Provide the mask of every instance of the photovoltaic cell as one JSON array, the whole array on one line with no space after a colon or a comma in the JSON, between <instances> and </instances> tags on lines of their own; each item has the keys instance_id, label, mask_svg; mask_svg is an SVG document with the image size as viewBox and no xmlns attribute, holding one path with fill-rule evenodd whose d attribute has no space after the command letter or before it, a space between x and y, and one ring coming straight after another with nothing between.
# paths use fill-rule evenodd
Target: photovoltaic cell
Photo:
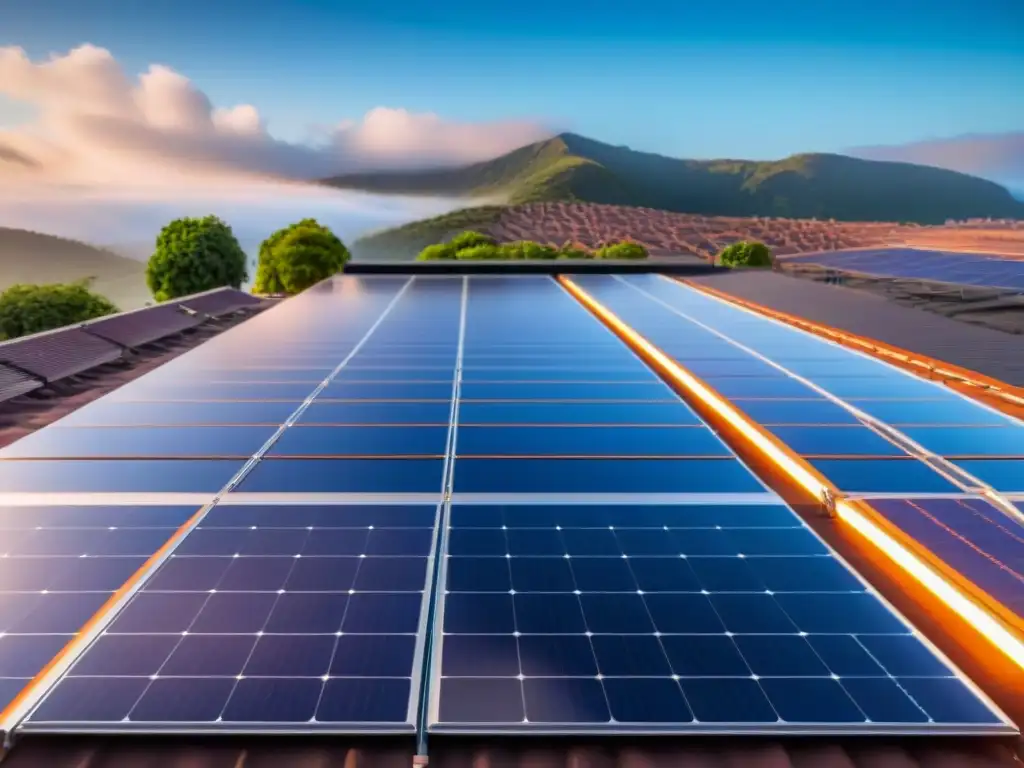
<instances>
[{"instance_id":1,"label":"photovoltaic cell","mask_svg":"<svg viewBox=\"0 0 1024 768\"><path fill-rule=\"evenodd\" d=\"M0 709L7 707L21 690L43 669L105 603L198 509L191 507L124 506L32 507L0 506Z\"/></svg>"},{"instance_id":2,"label":"photovoltaic cell","mask_svg":"<svg viewBox=\"0 0 1024 768\"><path fill-rule=\"evenodd\" d=\"M443 632L435 663L440 679L430 725L438 732L579 732L583 731L832 732L840 730L952 732L1001 728L1003 724L969 686L839 562L787 507L779 506L455 506L451 513L444 570Z\"/></svg>"},{"instance_id":3,"label":"photovoltaic cell","mask_svg":"<svg viewBox=\"0 0 1024 768\"><path fill-rule=\"evenodd\" d=\"M419 680L415 663L423 648L422 609L437 515L437 506L223 506L214 508L28 718L29 727L216 730L295 728L340 731L412 731Z\"/></svg>"}]
</instances>

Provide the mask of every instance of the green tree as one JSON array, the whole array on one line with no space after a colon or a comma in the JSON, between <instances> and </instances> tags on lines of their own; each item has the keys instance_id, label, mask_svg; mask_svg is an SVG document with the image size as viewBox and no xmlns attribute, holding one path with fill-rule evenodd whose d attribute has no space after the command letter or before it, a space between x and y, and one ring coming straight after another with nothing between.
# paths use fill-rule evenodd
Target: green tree
<instances>
[{"instance_id":1,"label":"green tree","mask_svg":"<svg viewBox=\"0 0 1024 768\"><path fill-rule=\"evenodd\" d=\"M774 262L774 257L769 247L762 242L752 241L740 241L721 250L716 259L719 264L730 267L771 267Z\"/></svg>"},{"instance_id":2,"label":"green tree","mask_svg":"<svg viewBox=\"0 0 1024 768\"><path fill-rule=\"evenodd\" d=\"M490 245L492 246L497 244L495 238L477 231L469 230L459 233L450 240L449 244L456 252L468 248L484 245Z\"/></svg>"},{"instance_id":3,"label":"green tree","mask_svg":"<svg viewBox=\"0 0 1024 768\"><path fill-rule=\"evenodd\" d=\"M85 281L67 284L46 284L40 285L20 284L12 286L0 295L0 338L9 339L75 324L118 312L117 307L104 297L91 291Z\"/></svg>"},{"instance_id":4,"label":"green tree","mask_svg":"<svg viewBox=\"0 0 1024 768\"><path fill-rule=\"evenodd\" d=\"M425 247L415 259L419 261L444 260L454 259L456 254L455 249L449 244L433 244Z\"/></svg>"},{"instance_id":5,"label":"green tree","mask_svg":"<svg viewBox=\"0 0 1024 768\"><path fill-rule=\"evenodd\" d=\"M461 260L494 260L502 258L502 252L500 248L492 244L481 244L475 246L464 248L456 252L456 259Z\"/></svg>"},{"instance_id":6,"label":"green tree","mask_svg":"<svg viewBox=\"0 0 1024 768\"><path fill-rule=\"evenodd\" d=\"M228 225L213 215L200 218L181 218L173 221L164 227L157 238L155 250L149 260L146 271L147 284L155 299L163 301L225 286L238 288L248 279L246 256Z\"/></svg>"},{"instance_id":7,"label":"green tree","mask_svg":"<svg viewBox=\"0 0 1024 768\"><path fill-rule=\"evenodd\" d=\"M631 260L648 258L648 251L644 246L638 243L627 241L607 245L601 248L596 252L595 257L599 259L622 260Z\"/></svg>"},{"instance_id":8,"label":"green tree","mask_svg":"<svg viewBox=\"0 0 1024 768\"><path fill-rule=\"evenodd\" d=\"M341 271L351 255L341 240L328 228L311 219L305 219L275 232L261 244L254 291L258 293L277 293L294 294L299 293Z\"/></svg>"}]
</instances>

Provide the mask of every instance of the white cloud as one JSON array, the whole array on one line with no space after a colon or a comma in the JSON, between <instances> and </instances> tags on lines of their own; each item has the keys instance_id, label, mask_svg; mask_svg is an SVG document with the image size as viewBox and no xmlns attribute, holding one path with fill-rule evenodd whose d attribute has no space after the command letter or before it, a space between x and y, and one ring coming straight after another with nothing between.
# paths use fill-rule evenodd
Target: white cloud
<instances>
[{"instance_id":1,"label":"white cloud","mask_svg":"<svg viewBox=\"0 0 1024 768\"><path fill-rule=\"evenodd\" d=\"M414 114L402 109L377 107L358 120L346 119L319 133L317 143L295 144L273 138L255 105L216 106L191 80L165 66L155 64L135 79L127 75L109 50L85 44L65 54L34 62L20 47L0 47L0 94L31 105L39 113L35 124L0 134L0 173L63 182L90 184L159 183L197 177L242 173L301 179L374 168L450 165L484 160L551 135L545 126L529 121L481 123L453 123L433 114Z\"/></svg>"}]
</instances>

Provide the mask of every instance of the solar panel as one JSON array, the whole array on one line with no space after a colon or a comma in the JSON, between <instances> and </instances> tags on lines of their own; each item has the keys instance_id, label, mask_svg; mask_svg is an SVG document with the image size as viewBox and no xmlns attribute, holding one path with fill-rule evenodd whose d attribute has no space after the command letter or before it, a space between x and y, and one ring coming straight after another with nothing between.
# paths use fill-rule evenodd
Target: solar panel
<instances>
[{"instance_id":1,"label":"solar panel","mask_svg":"<svg viewBox=\"0 0 1024 768\"><path fill-rule=\"evenodd\" d=\"M195 507L131 506L35 506L19 507L0 505L0 709L5 709L15 697L105 604L112 596L180 526L198 511Z\"/></svg>"},{"instance_id":2,"label":"solar panel","mask_svg":"<svg viewBox=\"0 0 1024 768\"><path fill-rule=\"evenodd\" d=\"M841 491L856 494L952 494L965 492L985 483L1007 493L1022 490L1023 464L1009 457L1024 455L1024 424L938 385L788 326L771 321L654 275L617 277L589 275L580 277L577 282L642 335L727 397L748 416L789 445ZM743 354L760 365L770 359L774 375L750 375L737 358L724 359L722 349ZM958 468L943 466L924 458L928 451L955 462ZM974 476L952 479L960 471Z\"/></svg>"},{"instance_id":3,"label":"solar panel","mask_svg":"<svg viewBox=\"0 0 1024 768\"><path fill-rule=\"evenodd\" d=\"M965 731L999 729L1001 721L966 683L872 593L785 506L456 506L452 508L445 561L438 690L432 714L432 729L441 732L695 731L700 732Z\"/></svg>"},{"instance_id":4,"label":"solar panel","mask_svg":"<svg viewBox=\"0 0 1024 768\"><path fill-rule=\"evenodd\" d=\"M893 248L843 252L833 252L786 258L786 262L815 264L842 270L881 276L917 279L1019 290L1024 289L1024 264L1017 260L1001 258L994 254L990 255Z\"/></svg>"},{"instance_id":5,"label":"solar panel","mask_svg":"<svg viewBox=\"0 0 1024 768\"><path fill-rule=\"evenodd\" d=\"M535 363L544 356L546 328L560 327L559 339L589 342L611 361L614 337L582 319L579 307L545 283L503 294L500 280L471 279L465 353L466 371L476 355L515 341L535 348L499 391L504 401L467 400L475 382L463 378L457 410L453 501L447 513L432 654L429 727L437 733L717 732L948 731L1000 730L1004 725L972 688L833 555L781 500L755 505L739 503L765 489L727 449L706 458L716 438L683 402L645 403L647 392L636 392L634 402L573 403L573 362L565 362L551 402L525 402L514 390L528 386L537 394L547 369ZM763 382L754 372L725 362L730 376ZM664 444L672 459L638 458ZM644 505L659 493L675 499L673 504ZM554 495L574 499L574 505L553 505ZM501 320L514 315L525 319L513 327ZM625 496L631 503L614 506L608 500ZM588 386L614 386L596 376ZM530 313L517 314L519 302L529 303Z\"/></svg>"},{"instance_id":6,"label":"solar panel","mask_svg":"<svg viewBox=\"0 0 1024 768\"><path fill-rule=\"evenodd\" d=\"M419 674L416 660L424 653L423 610L438 506L223 506L215 506L30 716L26 728L87 729L91 728L217 730L288 728L401 732L413 730Z\"/></svg>"},{"instance_id":7,"label":"solar panel","mask_svg":"<svg viewBox=\"0 0 1024 768\"><path fill-rule=\"evenodd\" d=\"M889 521L1019 616L1024 617L1024 515L1015 517L980 498L955 499L900 499L872 500L871 505Z\"/></svg>"},{"instance_id":8,"label":"solar panel","mask_svg":"<svg viewBox=\"0 0 1024 768\"><path fill-rule=\"evenodd\" d=\"M285 729L374 732L413 731L425 635L423 631L438 508L442 493L460 317L458 300L462 281L400 282L362 308L362 336L342 351L319 330L319 351L308 341L302 354L280 355L277 362L351 364L391 353L395 340L422 337L424 324L431 328L430 352L450 362L435 375L448 380L444 401L412 403L314 401L301 409L287 402L290 417L308 416L281 431L235 489L239 493L291 493L305 505L232 505L233 493L206 514L33 712L25 727L47 730L246 730ZM310 505L311 493L384 494L381 506ZM424 427L387 426L394 406L428 407L435 425ZM205 369L199 364L172 367L158 383L186 382L204 370L233 370L233 357L229 353L217 358L218 369ZM281 403L161 403L212 413L229 404L257 410ZM394 506L406 491L434 498L423 506ZM408 383L409 366L375 369ZM125 400L109 407L112 413L153 404ZM332 304L332 295L308 294L294 301ZM324 426L347 422L365 423L339 430ZM355 290L368 281L341 279ZM349 307L338 320L359 313ZM239 436L242 426L223 429Z\"/></svg>"}]
</instances>

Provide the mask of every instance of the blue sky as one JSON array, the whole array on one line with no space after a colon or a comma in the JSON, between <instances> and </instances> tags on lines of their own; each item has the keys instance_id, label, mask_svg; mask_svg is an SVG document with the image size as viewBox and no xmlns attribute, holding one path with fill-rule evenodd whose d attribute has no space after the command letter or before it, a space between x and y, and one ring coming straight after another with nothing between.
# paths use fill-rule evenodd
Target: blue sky
<instances>
[{"instance_id":1,"label":"blue sky","mask_svg":"<svg viewBox=\"0 0 1024 768\"><path fill-rule=\"evenodd\" d=\"M188 76L218 104L252 103L258 107L276 136L301 140L310 124L330 124L380 105L435 112L452 120L540 119L604 141L677 156L773 158L800 151L830 151L858 145L895 144L972 133L1024 131L1024 3L1019 0L731 0L548 0L536 3L495 0L132 0L3 0L0 4L0 45L20 45L36 58L87 42L110 49L130 73L161 62ZM0 100L0 128L31 118L24 107Z\"/></svg>"}]
</instances>

